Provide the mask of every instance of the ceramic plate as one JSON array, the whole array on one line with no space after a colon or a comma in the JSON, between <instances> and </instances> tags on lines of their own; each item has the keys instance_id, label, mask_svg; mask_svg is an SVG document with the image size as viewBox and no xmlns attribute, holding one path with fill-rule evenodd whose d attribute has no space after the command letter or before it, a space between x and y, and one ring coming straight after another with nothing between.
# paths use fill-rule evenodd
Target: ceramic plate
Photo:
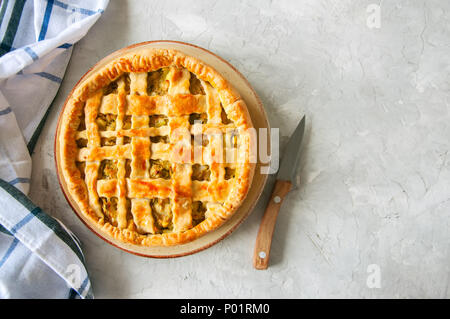
<instances>
[{"instance_id":1,"label":"ceramic plate","mask_svg":"<svg viewBox=\"0 0 450 319\"><path fill-rule=\"evenodd\" d=\"M65 182L61 177L59 180L62 190L68 202L76 214L87 227L102 239L115 246L128 252L145 257L162 258L180 257L198 252L212 246L232 233L252 211L264 188L268 175L260 173L261 163L257 162L252 185L246 198L234 215L219 228L191 242L182 245L162 247L146 247L124 243L98 231L93 222L86 218L69 194ZM111 54L100 61L83 76L77 84L74 89L89 78L95 71L119 55L143 48L153 48L174 49L198 58L216 69L231 83L240 94L246 103L255 128L269 128L269 123L261 101L249 83L239 71L226 61L208 50L186 43L171 41L151 41L137 44L121 49ZM60 174L59 146L57 142L60 130L60 123L61 115L64 111L67 100L66 100L59 117L55 138L55 159L58 178Z\"/></svg>"}]
</instances>

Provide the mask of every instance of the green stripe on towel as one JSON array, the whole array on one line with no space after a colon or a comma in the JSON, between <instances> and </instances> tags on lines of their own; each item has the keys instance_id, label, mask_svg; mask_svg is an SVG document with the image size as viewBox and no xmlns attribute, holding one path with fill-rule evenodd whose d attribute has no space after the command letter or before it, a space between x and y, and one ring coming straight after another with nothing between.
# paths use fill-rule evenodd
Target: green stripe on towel
<instances>
[{"instance_id":1,"label":"green stripe on towel","mask_svg":"<svg viewBox=\"0 0 450 319\"><path fill-rule=\"evenodd\" d=\"M5 34L0 45L0 57L7 53L11 50L17 31L20 21L25 3L25 0L16 0L11 14Z\"/></svg>"},{"instance_id":2,"label":"green stripe on towel","mask_svg":"<svg viewBox=\"0 0 450 319\"><path fill-rule=\"evenodd\" d=\"M0 232L1 232L5 234L13 236L13 234L7 229L2 225L0 223Z\"/></svg>"},{"instance_id":3,"label":"green stripe on towel","mask_svg":"<svg viewBox=\"0 0 450 319\"><path fill-rule=\"evenodd\" d=\"M54 232L61 240L65 242L78 257L86 268L84 257L81 252L74 240L68 232L61 226L59 222L50 216L45 213L35 205L19 190L5 181L0 178L0 186L13 197L18 201L38 219Z\"/></svg>"},{"instance_id":4,"label":"green stripe on towel","mask_svg":"<svg viewBox=\"0 0 450 319\"><path fill-rule=\"evenodd\" d=\"M8 6L8 0L3 0L1 4L0 19L0 26L2 25L3 21L6 11L6 10Z\"/></svg>"}]
</instances>

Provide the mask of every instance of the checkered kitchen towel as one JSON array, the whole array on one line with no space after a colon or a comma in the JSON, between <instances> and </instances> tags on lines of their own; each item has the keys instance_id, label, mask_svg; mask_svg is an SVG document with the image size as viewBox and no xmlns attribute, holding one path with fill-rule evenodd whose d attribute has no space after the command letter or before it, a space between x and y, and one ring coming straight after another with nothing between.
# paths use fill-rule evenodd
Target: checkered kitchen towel
<instances>
[{"instance_id":1,"label":"checkered kitchen towel","mask_svg":"<svg viewBox=\"0 0 450 319\"><path fill-rule=\"evenodd\" d=\"M0 8L0 204L0 298L93 298L92 291L82 252L76 238L65 226L36 207L27 197L31 174L31 160L30 156L51 103L59 87L72 51L73 44L83 37L104 11L110 0L2 0Z\"/></svg>"}]
</instances>

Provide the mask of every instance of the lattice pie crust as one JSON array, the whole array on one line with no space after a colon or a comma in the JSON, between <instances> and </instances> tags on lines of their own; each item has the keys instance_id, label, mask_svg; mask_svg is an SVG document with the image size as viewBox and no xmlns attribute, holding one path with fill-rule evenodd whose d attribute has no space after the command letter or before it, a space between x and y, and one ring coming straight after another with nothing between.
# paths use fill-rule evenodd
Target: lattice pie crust
<instances>
[{"instance_id":1,"label":"lattice pie crust","mask_svg":"<svg viewBox=\"0 0 450 319\"><path fill-rule=\"evenodd\" d=\"M129 53L115 59L90 76L75 88L68 99L61 118L60 151L62 174L71 196L85 216L94 221L100 233L106 233L123 242L146 246L173 245L185 243L217 228L235 212L245 198L252 181L254 165L249 162L249 152L253 141L248 131L253 127L245 103L226 80L214 69L195 58L173 50L147 50Z\"/></svg>"}]
</instances>

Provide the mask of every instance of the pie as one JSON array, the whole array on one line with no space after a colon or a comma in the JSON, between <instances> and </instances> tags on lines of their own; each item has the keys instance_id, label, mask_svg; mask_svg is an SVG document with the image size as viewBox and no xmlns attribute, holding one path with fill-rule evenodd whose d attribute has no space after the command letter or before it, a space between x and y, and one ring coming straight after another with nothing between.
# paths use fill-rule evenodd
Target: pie
<instances>
[{"instance_id":1,"label":"pie","mask_svg":"<svg viewBox=\"0 0 450 319\"><path fill-rule=\"evenodd\" d=\"M214 69L198 59L178 51L166 49L139 49L121 55L94 72L76 86L68 97L60 119L59 148L60 168L70 197L75 201L81 213L95 224L96 231L109 235L122 242L145 246L163 246L183 244L216 229L234 214L245 198L251 185L254 169L250 154L254 142L251 133L253 126L245 103L227 80Z\"/></svg>"}]
</instances>

